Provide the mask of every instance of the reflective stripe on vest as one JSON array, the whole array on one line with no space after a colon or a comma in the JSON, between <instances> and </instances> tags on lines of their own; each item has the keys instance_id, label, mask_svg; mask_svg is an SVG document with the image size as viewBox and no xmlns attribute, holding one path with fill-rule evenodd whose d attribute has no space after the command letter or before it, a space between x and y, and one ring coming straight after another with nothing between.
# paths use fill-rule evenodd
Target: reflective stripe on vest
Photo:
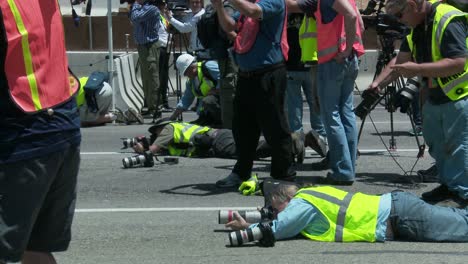
<instances>
[{"instance_id":1,"label":"reflective stripe on vest","mask_svg":"<svg viewBox=\"0 0 468 264\"><path fill-rule=\"evenodd\" d=\"M313 235L307 232L307 227L300 233L313 240L321 241L338 242L364 241L373 242L376 240L375 234L376 230L378 212L380 200L380 196L368 195L361 193L351 193L327 186L322 186L318 187L310 187L299 190L295 197L303 199L313 205L327 220L329 224L329 229L321 235Z\"/></svg>"},{"instance_id":2,"label":"reflective stripe on vest","mask_svg":"<svg viewBox=\"0 0 468 264\"><path fill-rule=\"evenodd\" d=\"M7 50L5 58L5 73L11 98L22 111L32 113L53 107L66 101L78 90L78 83L74 82L75 86L70 87L68 68L68 61L66 56L63 25L57 0L26 1L14 0L0 1L3 18L3 25L5 29L7 44Z\"/></svg>"},{"instance_id":3,"label":"reflective stripe on vest","mask_svg":"<svg viewBox=\"0 0 468 264\"><path fill-rule=\"evenodd\" d=\"M304 16L302 23L299 30L299 44L301 48L301 61L305 63L308 62L317 61L318 57L317 56L317 28L315 19L312 17L308 17Z\"/></svg>"},{"instance_id":4,"label":"reflective stripe on vest","mask_svg":"<svg viewBox=\"0 0 468 264\"><path fill-rule=\"evenodd\" d=\"M468 20L468 14L461 11L449 5L441 3L437 5L432 34L432 60L435 62L443 59L440 49L443 34L447 26L451 20L457 17L466 17ZM468 59L465 63L464 71L450 76L437 78L438 83L448 98L449 98L453 101L463 98L468 95ZM465 43L468 43L468 37Z\"/></svg>"},{"instance_id":5,"label":"reflective stripe on vest","mask_svg":"<svg viewBox=\"0 0 468 264\"><path fill-rule=\"evenodd\" d=\"M215 87L214 83L203 75L202 66L202 62L198 62L197 65L197 75L199 82L198 88L194 86L195 82L194 81L190 81L193 94L198 98L201 98L206 97L210 90Z\"/></svg>"},{"instance_id":6,"label":"reflective stripe on vest","mask_svg":"<svg viewBox=\"0 0 468 264\"><path fill-rule=\"evenodd\" d=\"M346 40L344 24L344 15L337 14L333 21L323 25L320 9L319 7L315 13L317 25L318 43L317 42L318 50L318 62L319 64L327 62L335 58L338 53L346 49ZM365 53L363 44L359 22L359 19L356 19L356 34L353 45L353 49L358 57L362 56ZM357 8L354 0L349 0L350 3L357 14L358 14ZM318 5L320 8L321 0L318 0Z\"/></svg>"},{"instance_id":7,"label":"reflective stripe on vest","mask_svg":"<svg viewBox=\"0 0 468 264\"><path fill-rule=\"evenodd\" d=\"M172 125L174 129L174 143L191 143L193 136L197 134L203 134L210 130L210 128L208 127L204 127L193 124L185 123L178 123L174 122L169 124Z\"/></svg>"}]
</instances>

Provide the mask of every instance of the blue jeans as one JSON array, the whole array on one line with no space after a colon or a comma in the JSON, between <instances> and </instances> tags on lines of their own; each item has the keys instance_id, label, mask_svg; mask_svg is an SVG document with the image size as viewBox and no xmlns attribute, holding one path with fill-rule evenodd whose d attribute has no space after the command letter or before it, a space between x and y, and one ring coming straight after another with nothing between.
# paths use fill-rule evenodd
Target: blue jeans
<instances>
[{"instance_id":1,"label":"blue jeans","mask_svg":"<svg viewBox=\"0 0 468 264\"><path fill-rule=\"evenodd\" d=\"M434 105L428 99L423 108L423 125L424 137L429 148L430 155L435 159L440 178L440 183L445 185L452 191L456 193L463 199L468 199L468 99L466 96L464 99L439 105Z\"/></svg>"},{"instance_id":2,"label":"blue jeans","mask_svg":"<svg viewBox=\"0 0 468 264\"><path fill-rule=\"evenodd\" d=\"M353 181L355 177L355 165L357 149L357 136L356 119L353 110L353 91L359 68L356 56L351 59L347 59L342 63L338 63L334 60L318 65L318 72L317 77L318 85L318 92L320 103L320 109L322 120L325 126L328 141L329 151L329 163L332 170L332 178L336 180Z\"/></svg>"},{"instance_id":3,"label":"blue jeans","mask_svg":"<svg viewBox=\"0 0 468 264\"><path fill-rule=\"evenodd\" d=\"M311 75L316 75L316 67L315 65L311 71L287 71L288 77L286 95L287 93L287 108L290 128L292 132L303 131L302 119L303 117L303 102L302 98L301 87L304 92L309 107L310 115L310 122L312 129L325 138L326 134L320 115L313 109L315 108L313 94L313 90L316 89L316 77Z\"/></svg>"},{"instance_id":4,"label":"blue jeans","mask_svg":"<svg viewBox=\"0 0 468 264\"><path fill-rule=\"evenodd\" d=\"M404 192L392 192L392 211L390 217L396 241L397 240L422 241L431 242L468 242L468 210L436 206L426 203L413 194Z\"/></svg>"}]
</instances>

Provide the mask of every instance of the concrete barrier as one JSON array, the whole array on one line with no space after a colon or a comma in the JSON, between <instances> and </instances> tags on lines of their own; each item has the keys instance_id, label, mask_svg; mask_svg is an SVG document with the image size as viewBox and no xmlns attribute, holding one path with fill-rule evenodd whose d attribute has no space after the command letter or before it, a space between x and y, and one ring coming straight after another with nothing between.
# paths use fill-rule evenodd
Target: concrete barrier
<instances>
[{"instance_id":1,"label":"concrete barrier","mask_svg":"<svg viewBox=\"0 0 468 264\"><path fill-rule=\"evenodd\" d=\"M114 70L115 70L113 83L114 87L115 101L114 100L115 107L124 111L128 108L131 107L139 111L141 110L144 104L144 95L142 87L141 80L136 74L135 66L134 61L134 54L129 53L118 57L114 59Z\"/></svg>"}]
</instances>

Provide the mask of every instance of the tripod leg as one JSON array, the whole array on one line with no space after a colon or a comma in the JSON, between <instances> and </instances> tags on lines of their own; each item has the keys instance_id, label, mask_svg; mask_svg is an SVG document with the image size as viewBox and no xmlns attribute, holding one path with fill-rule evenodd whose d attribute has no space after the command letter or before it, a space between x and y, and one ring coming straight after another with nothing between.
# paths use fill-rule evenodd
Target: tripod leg
<instances>
[{"instance_id":1,"label":"tripod leg","mask_svg":"<svg viewBox=\"0 0 468 264\"><path fill-rule=\"evenodd\" d=\"M363 129L363 127L365 123L365 121L367 117L367 114L362 120L358 134L358 139L357 144L359 145L360 140ZM359 148L358 147L357 154L359 157L360 153Z\"/></svg>"},{"instance_id":2,"label":"tripod leg","mask_svg":"<svg viewBox=\"0 0 468 264\"><path fill-rule=\"evenodd\" d=\"M425 144L421 144L420 139L419 141L419 137L416 132L414 135L418 148L419 151L418 152L417 157L420 158L424 157L425 149ZM412 114L412 108L411 105L408 109L407 113L409 117L411 125L413 130L415 130L415 125L414 120Z\"/></svg>"}]
</instances>

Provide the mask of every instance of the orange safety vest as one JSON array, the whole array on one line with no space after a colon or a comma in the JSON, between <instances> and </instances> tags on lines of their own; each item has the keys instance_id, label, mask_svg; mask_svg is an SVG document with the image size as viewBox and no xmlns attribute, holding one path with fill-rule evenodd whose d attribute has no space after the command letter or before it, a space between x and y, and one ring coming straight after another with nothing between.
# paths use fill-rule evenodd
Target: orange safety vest
<instances>
[{"instance_id":1,"label":"orange safety vest","mask_svg":"<svg viewBox=\"0 0 468 264\"><path fill-rule=\"evenodd\" d=\"M22 0L1 0L0 5L3 17L3 26L6 32L7 48L5 63L5 73L10 93L13 100L22 111L29 113L33 113L53 107L67 101L78 89L78 81L69 82L68 62L65 47L63 23L57 0L26 1Z\"/></svg>"},{"instance_id":2,"label":"orange safety vest","mask_svg":"<svg viewBox=\"0 0 468 264\"><path fill-rule=\"evenodd\" d=\"M318 41L317 45L318 51L318 63L321 64L329 61L335 58L338 53L346 49L346 38L344 24L344 16L340 14L337 15L332 22L325 24L322 23L322 19L320 11L320 4L321 0L318 0L318 7L315 13L317 28ZM354 45L352 46L358 57L365 53L363 44L362 43L362 36L359 24L358 18L356 21L356 33ZM348 0L353 7L356 13L359 14L354 0Z\"/></svg>"}]
</instances>

